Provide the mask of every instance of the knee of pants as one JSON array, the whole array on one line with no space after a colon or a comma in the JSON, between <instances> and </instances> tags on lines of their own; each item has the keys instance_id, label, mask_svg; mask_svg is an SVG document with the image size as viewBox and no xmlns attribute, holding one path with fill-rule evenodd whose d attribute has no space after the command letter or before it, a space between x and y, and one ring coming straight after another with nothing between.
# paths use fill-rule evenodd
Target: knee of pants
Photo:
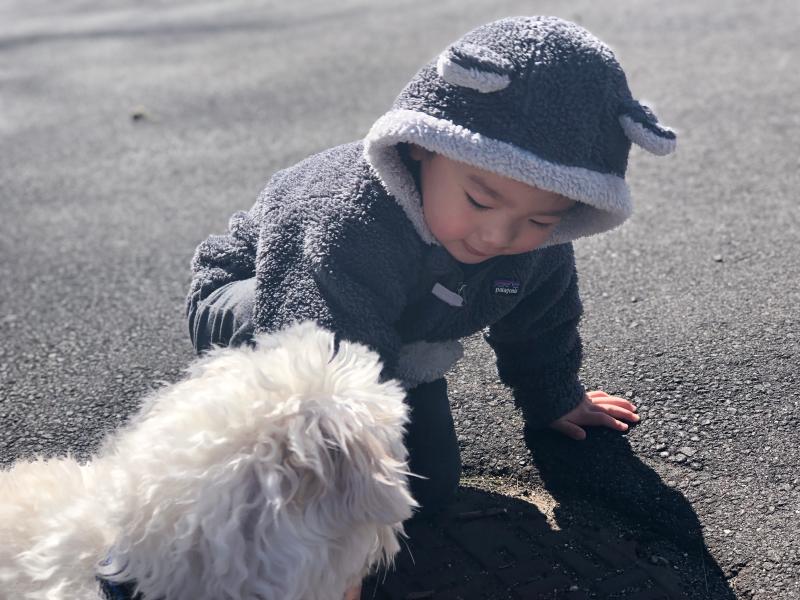
<instances>
[{"instance_id":1,"label":"knee of pants","mask_svg":"<svg viewBox=\"0 0 800 600\"><path fill-rule=\"evenodd\" d=\"M252 314L255 291L255 277L229 283L219 288L200 301L199 292L191 298L187 310L187 315L191 338L196 351L199 354L215 345L220 346L238 346L251 341L253 334Z\"/></svg>"}]
</instances>

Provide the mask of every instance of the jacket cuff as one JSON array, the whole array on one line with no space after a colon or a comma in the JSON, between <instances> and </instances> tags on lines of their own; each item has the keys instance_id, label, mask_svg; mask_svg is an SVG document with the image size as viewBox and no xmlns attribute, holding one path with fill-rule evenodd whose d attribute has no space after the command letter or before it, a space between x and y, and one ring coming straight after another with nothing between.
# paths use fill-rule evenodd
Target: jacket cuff
<instances>
[{"instance_id":1,"label":"jacket cuff","mask_svg":"<svg viewBox=\"0 0 800 600\"><path fill-rule=\"evenodd\" d=\"M512 388L516 405L521 409L526 425L535 428L544 428L579 405L585 397L585 388L578 379L574 379L548 385L516 387Z\"/></svg>"}]
</instances>

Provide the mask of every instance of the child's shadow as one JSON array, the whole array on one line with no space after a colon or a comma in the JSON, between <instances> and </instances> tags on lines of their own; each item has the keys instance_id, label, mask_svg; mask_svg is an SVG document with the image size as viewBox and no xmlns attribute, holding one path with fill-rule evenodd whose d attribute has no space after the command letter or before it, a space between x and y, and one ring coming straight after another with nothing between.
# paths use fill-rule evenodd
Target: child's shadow
<instances>
[{"instance_id":1,"label":"child's shadow","mask_svg":"<svg viewBox=\"0 0 800 600\"><path fill-rule=\"evenodd\" d=\"M697 517L683 496L664 485L656 474L634 456L625 438L593 432L590 440L579 445L560 436L537 431L525 438L553 498L535 498L520 480L471 478L460 488L455 503L433 519L415 519L405 525L408 537L393 569L365 581L361 599L392 600L452 599L477 600L535 599L578 600L613 598L642 600L736 598L703 542ZM618 517L639 500L648 504L637 508L634 522ZM614 511L598 505L600 501L610 504ZM552 510L552 499L559 504Z\"/></svg>"},{"instance_id":2,"label":"child's shadow","mask_svg":"<svg viewBox=\"0 0 800 600\"><path fill-rule=\"evenodd\" d=\"M558 503L555 513L558 523L586 522L585 507L588 503L600 505L624 519L636 533L637 540L655 547L666 542L681 553L688 569L699 566L702 577L695 592L697 598L736 598L722 570L711 555L705 543L700 522L692 506L682 493L666 485L659 475L636 456L625 436L606 429L591 429L586 440L577 443L551 430L532 430L526 428L524 438L545 487ZM661 557L656 552L651 559L657 564Z\"/></svg>"}]
</instances>

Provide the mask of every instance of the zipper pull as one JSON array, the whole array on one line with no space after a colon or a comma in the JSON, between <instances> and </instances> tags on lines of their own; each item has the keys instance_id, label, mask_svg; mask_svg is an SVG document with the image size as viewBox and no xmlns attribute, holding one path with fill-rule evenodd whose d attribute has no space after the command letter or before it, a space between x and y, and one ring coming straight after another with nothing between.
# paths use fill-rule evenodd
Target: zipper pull
<instances>
[{"instance_id":1,"label":"zipper pull","mask_svg":"<svg viewBox=\"0 0 800 600\"><path fill-rule=\"evenodd\" d=\"M450 306L458 307L462 307L465 303L464 299L461 295L454 292L437 282L433 287L431 291L432 294ZM462 285L459 289L460 291L463 287Z\"/></svg>"},{"instance_id":2,"label":"zipper pull","mask_svg":"<svg viewBox=\"0 0 800 600\"><path fill-rule=\"evenodd\" d=\"M464 296L464 291L466 290L467 286L466 282L461 282L458 287L456 293L462 298L463 302L463 304L466 304L466 300Z\"/></svg>"}]
</instances>

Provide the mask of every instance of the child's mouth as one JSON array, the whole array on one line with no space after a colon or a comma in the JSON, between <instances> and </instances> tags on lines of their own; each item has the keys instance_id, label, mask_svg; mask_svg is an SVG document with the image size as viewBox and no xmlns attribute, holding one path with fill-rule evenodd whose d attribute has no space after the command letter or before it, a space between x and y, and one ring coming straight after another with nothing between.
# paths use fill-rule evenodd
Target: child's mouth
<instances>
[{"instance_id":1,"label":"child's mouth","mask_svg":"<svg viewBox=\"0 0 800 600\"><path fill-rule=\"evenodd\" d=\"M472 247L465 241L462 242L466 250L470 253L477 256L484 257L490 256L489 254L477 251L477 250Z\"/></svg>"}]
</instances>

